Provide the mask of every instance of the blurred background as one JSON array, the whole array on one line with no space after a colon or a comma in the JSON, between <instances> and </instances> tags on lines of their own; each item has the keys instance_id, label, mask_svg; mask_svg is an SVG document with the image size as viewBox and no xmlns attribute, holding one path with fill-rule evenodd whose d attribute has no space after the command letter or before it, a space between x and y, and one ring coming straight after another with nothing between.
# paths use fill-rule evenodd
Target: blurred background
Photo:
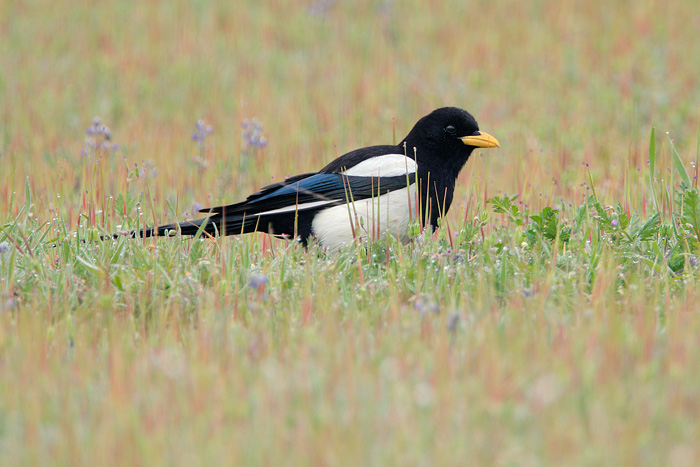
<instances>
[{"instance_id":1,"label":"blurred background","mask_svg":"<svg viewBox=\"0 0 700 467\"><path fill-rule=\"evenodd\" d=\"M34 193L37 217L61 210L69 223L77 221L78 212L107 206L109 197L124 192L144 194L143 209L153 211L153 220L173 214L188 216L194 207L237 201L264 184L292 174L317 170L337 156L355 148L401 140L419 118L441 105L459 106L473 112L482 129L498 137L502 149L475 155L462 175L452 216L469 204L497 194L520 194L520 201L535 207L560 202L577 202L588 192L587 162L598 192L609 203L625 200L635 208L642 208L643 178L634 178L647 167L650 128L656 125L661 178L671 165L667 131L691 171L699 136L700 5L692 0L654 1L387 1L257 1L79 2L57 1L0 2L0 212L9 213L21 205L27 180ZM112 133L108 148L89 129L95 116ZM109 215L104 224L113 228Z\"/></svg>"},{"instance_id":2,"label":"blurred background","mask_svg":"<svg viewBox=\"0 0 700 467\"><path fill-rule=\"evenodd\" d=\"M467 1L305 0L168 1L0 0L0 465L218 465L223 460L249 465L698 465L700 430L700 336L697 238L700 201L678 203L696 192L673 190L682 172L674 163L672 141L692 179L700 148L700 3L696 0ZM501 143L501 149L476 152L463 171L449 217L454 230L441 229L436 240L373 248L329 256L297 247L279 248L264 235L210 242L181 240L96 242L60 241L76 232L82 235L195 216L196 208L237 201L273 180L318 169L342 153L362 146L400 141L420 117L445 104L465 108ZM505 193L529 208L508 219L483 202ZM655 134L654 202L651 198L649 151L652 126ZM567 210L534 223L528 216L565 203ZM580 202L594 190L603 204Z\"/></svg>"}]
</instances>

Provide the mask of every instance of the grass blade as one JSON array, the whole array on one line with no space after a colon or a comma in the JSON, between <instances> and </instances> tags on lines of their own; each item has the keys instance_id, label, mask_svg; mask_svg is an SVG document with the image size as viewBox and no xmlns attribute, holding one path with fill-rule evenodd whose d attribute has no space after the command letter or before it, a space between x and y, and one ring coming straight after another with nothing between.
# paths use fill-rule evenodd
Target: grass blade
<instances>
[{"instance_id":1,"label":"grass blade","mask_svg":"<svg viewBox=\"0 0 700 467\"><path fill-rule=\"evenodd\" d=\"M685 189L690 188L691 186L690 178L684 165L680 157L670 136L668 136L669 141L671 145L674 163L675 167L681 178Z\"/></svg>"},{"instance_id":2,"label":"grass blade","mask_svg":"<svg viewBox=\"0 0 700 467\"><path fill-rule=\"evenodd\" d=\"M655 129L656 128L652 127L650 138L649 149L649 176L652 192L655 212L659 211L657 198L654 181L655 177L655 163L656 159L655 136Z\"/></svg>"}]
</instances>

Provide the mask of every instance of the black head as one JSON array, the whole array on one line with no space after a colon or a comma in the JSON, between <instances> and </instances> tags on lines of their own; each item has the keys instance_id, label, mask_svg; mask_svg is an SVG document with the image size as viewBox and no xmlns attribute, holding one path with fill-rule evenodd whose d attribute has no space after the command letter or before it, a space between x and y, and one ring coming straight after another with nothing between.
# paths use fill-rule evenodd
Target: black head
<instances>
[{"instance_id":1,"label":"black head","mask_svg":"<svg viewBox=\"0 0 700 467\"><path fill-rule=\"evenodd\" d=\"M421 162L433 166L448 166L459 171L475 148L491 148L500 146L496 138L479 130L479 126L473 116L466 111L455 107L444 107L436 110L419 120L408 135L399 145L406 143L406 151L411 157L415 146L420 167Z\"/></svg>"}]
</instances>

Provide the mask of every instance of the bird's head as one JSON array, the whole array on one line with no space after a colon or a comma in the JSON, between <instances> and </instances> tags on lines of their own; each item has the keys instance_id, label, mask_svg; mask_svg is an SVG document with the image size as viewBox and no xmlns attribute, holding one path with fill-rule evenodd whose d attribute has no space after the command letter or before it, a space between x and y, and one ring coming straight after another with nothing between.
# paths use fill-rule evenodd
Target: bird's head
<instances>
[{"instance_id":1,"label":"bird's head","mask_svg":"<svg viewBox=\"0 0 700 467\"><path fill-rule=\"evenodd\" d=\"M493 148L501 146L495 137L479 130L479 126L473 116L466 111L455 107L444 107L436 110L419 120L408 135L399 145L406 143L406 151L411 157L415 146L419 163L425 162L431 165L438 163L453 166L459 171L475 148Z\"/></svg>"}]
</instances>

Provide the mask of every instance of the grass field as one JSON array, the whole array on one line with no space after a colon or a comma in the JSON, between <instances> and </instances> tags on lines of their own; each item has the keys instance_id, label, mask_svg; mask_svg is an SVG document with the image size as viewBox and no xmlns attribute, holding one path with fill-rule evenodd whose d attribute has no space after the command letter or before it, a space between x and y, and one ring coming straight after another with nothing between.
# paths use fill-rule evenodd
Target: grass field
<instances>
[{"instance_id":1,"label":"grass field","mask_svg":"<svg viewBox=\"0 0 700 467\"><path fill-rule=\"evenodd\" d=\"M700 147L700 8L696 1L391 1L89 2L0 0L0 457L3 465L73 464L266 465L697 465L700 461L700 223L697 170ZM333 254L258 234L213 240L169 239L94 241L101 233L193 217L195 208L237 201L271 181L317 169L352 148L401 140L419 117L444 104L467 108L501 143L501 149L476 152L461 175L451 211L438 233L423 232L407 246L388 238ZM256 118L267 144L256 144L241 125Z\"/></svg>"}]
</instances>

